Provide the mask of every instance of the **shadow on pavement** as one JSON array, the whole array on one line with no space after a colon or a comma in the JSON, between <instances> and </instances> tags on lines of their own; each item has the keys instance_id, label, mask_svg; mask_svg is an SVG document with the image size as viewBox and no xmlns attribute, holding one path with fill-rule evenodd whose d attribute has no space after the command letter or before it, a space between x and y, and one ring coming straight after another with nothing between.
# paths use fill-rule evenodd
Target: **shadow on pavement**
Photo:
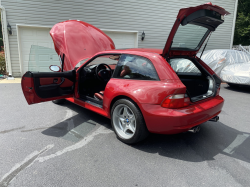
<instances>
[{"instance_id":1,"label":"shadow on pavement","mask_svg":"<svg viewBox=\"0 0 250 187\"><path fill-rule=\"evenodd\" d=\"M250 134L239 131L229 127L220 122L207 122L203 124L202 123L200 132L195 134L189 132L180 134L172 135L166 135L152 134L148 139L141 143L131 146L142 151L155 154L156 153L162 156L191 162L200 162L204 161L213 160L216 155L221 154L227 155L227 156L239 159L244 161L250 163Z\"/></svg>"},{"instance_id":2,"label":"shadow on pavement","mask_svg":"<svg viewBox=\"0 0 250 187\"><path fill-rule=\"evenodd\" d=\"M241 86L235 85L237 86L230 86L228 85L224 87L225 89L237 92L246 93L250 93L250 86Z\"/></svg>"},{"instance_id":3,"label":"shadow on pavement","mask_svg":"<svg viewBox=\"0 0 250 187\"><path fill-rule=\"evenodd\" d=\"M89 110L83 108L75 104L74 104L67 101L65 103L60 106L65 107L76 112L77 113L76 115L69 118L43 131L42 130L42 134L50 136L59 137L67 137L64 139L67 139L73 141L78 141L80 140L95 128L96 124L101 124L107 128L111 129L110 120L104 117Z\"/></svg>"},{"instance_id":4,"label":"shadow on pavement","mask_svg":"<svg viewBox=\"0 0 250 187\"><path fill-rule=\"evenodd\" d=\"M195 134L189 132L173 135L169 135L151 134L146 140L130 147L149 153L157 153L162 156L191 162L199 162L213 160L216 155L222 154L250 163L250 133L242 132L232 128L220 122L207 122L202 124L200 132ZM110 120L100 115L69 102L65 102L62 106L74 111L78 114L45 130L42 133L49 136L64 137L74 130L77 134L73 134L78 142L81 139L94 128L97 123L107 128L111 129ZM82 129L78 128L82 126ZM70 140L71 138L65 138Z\"/></svg>"}]
</instances>

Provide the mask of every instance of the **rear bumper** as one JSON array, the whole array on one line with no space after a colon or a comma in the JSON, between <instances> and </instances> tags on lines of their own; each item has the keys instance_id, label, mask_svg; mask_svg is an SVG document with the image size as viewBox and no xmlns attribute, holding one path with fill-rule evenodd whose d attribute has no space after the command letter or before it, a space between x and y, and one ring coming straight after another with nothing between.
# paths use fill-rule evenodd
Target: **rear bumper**
<instances>
[{"instance_id":1,"label":"rear bumper","mask_svg":"<svg viewBox=\"0 0 250 187\"><path fill-rule=\"evenodd\" d=\"M141 110L143 114L147 127L150 132L164 134L174 134L184 132L192 128L193 127L205 122L214 117L220 113L224 103L224 99L219 96L214 97L214 98L204 101L199 102L193 105L179 109L170 109L164 108L159 105L141 104Z\"/></svg>"}]
</instances>

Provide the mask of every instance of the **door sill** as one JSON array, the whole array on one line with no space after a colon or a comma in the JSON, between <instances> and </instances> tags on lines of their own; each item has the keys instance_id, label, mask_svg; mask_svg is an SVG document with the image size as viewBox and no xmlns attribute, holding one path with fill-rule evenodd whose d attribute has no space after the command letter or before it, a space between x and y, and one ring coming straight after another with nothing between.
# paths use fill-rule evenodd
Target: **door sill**
<instances>
[{"instance_id":1,"label":"door sill","mask_svg":"<svg viewBox=\"0 0 250 187\"><path fill-rule=\"evenodd\" d=\"M87 100L87 102L85 99L85 103L87 103L97 107L103 109L102 105L100 105L91 101Z\"/></svg>"},{"instance_id":2,"label":"door sill","mask_svg":"<svg viewBox=\"0 0 250 187\"><path fill-rule=\"evenodd\" d=\"M80 98L79 99L87 103L97 107L103 109L103 102L101 101L96 100L90 97L84 95L80 95Z\"/></svg>"}]
</instances>

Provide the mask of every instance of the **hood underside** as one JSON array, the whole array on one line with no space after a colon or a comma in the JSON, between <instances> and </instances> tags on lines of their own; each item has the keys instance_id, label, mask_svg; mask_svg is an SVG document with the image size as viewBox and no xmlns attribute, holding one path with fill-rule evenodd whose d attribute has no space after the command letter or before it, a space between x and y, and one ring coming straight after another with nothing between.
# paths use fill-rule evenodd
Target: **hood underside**
<instances>
[{"instance_id":1,"label":"hood underside","mask_svg":"<svg viewBox=\"0 0 250 187\"><path fill-rule=\"evenodd\" d=\"M102 31L94 26L84 22L75 20L68 20L70 21L61 22L54 25L50 32L50 34L53 40L55 49L58 55L62 56L64 53L64 70L68 71L74 69L77 64L82 60L92 57L96 53L102 51L115 49L115 45L111 38Z\"/></svg>"}]
</instances>

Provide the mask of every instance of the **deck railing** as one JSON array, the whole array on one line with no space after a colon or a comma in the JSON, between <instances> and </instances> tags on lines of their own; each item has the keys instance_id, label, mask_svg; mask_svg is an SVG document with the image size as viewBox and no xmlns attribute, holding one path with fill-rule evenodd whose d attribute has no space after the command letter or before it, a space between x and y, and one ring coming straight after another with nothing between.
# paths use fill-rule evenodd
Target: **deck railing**
<instances>
[{"instance_id":1,"label":"deck railing","mask_svg":"<svg viewBox=\"0 0 250 187\"><path fill-rule=\"evenodd\" d=\"M242 51L247 53L250 54L250 46L234 45L232 49Z\"/></svg>"}]
</instances>

